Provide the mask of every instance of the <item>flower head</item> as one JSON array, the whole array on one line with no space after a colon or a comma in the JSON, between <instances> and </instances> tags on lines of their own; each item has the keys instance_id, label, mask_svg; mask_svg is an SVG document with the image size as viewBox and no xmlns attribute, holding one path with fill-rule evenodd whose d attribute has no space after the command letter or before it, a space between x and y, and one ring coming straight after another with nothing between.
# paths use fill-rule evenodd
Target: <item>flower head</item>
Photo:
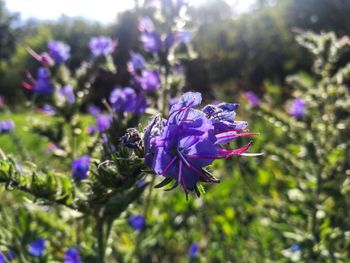
<instances>
[{"instance_id":1,"label":"flower head","mask_svg":"<svg viewBox=\"0 0 350 263\"><path fill-rule=\"evenodd\" d=\"M303 117L305 114L306 108L306 104L304 100L298 98L293 100L291 105L289 109L289 114L293 116L294 118L299 119L303 118Z\"/></svg>"},{"instance_id":2,"label":"flower head","mask_svg":"<svg viewBox=\"0 0 350 263\"><path fill-rule=\"evenodd\" d=\"M31 255L35 256L39 256L43 255L46 245L46 240L41 238L42 239L39 239L30 243L28 247L28 250Z\"/></svg>"},{"instance_id":3,"label":"flower head","mask_svg":"<svg viewBox=\"0 0 350 263\"><path fill-rule=\"evenodd\" d=\"M162 47L162 41L158 32L143 32L141 35L141 41L143 44L144 50L151 53L156 53L160 51Z\"/></svg>"},{"instance_id":4,"label":"flower head","mask_svg":"<svg viewBox=\"0 0 350 263\"><path fill-rule=\"evenodd\" d=\"M192 243L189 249L188 253L190 257L194 257L198 254L199 250L199 245L196 243Z\"/></svg>"},{"instance_id":5,"label":"flower head","mask_svg":"<svg viewBox=\"0 0 350 263\"><path fill-rule=\"evenodd\" d=\"M103 114L102 114L98 116L96 122L96 126L99 132L103 132L107 131L110 127L111 123L111 119L110 116Z\"/></svg>"},{"instance_id":6,"label":"flower head","mask_svg":"<svg viewBox=\"0 0 350 263\"><path fill-rule=\"evenodd\" d=\"M29 90L31 90L38 95L49 95L53 92L53 87L50 81L50 73L47 68L42 67L38 69L37 74L37 79L35 80L30 73L28 73L28 77L31 83L25 82L22 83L23 87Z\"/></svg>"},{"instance_id":7,"label":"flower head","mask_svg":"<svg viewBox=\"0 0 350 263\"><path fill-rule=\"evenodd\" d=\"M141 88L145 91L153 91L161 87L160 77L158 71L154 70L153 71L149 70L143 70L142 73L141 79L139 80Z\"/></svg>"},{"instance_id":8,"label":"flower head","mask_svg":"<svg viewBox=\"0 0 350 263\"><path fill-rule=\"evenodd\" d=\"M301 249L300 245L296 244L294 244L289 248L290 252L295 253L300 251Z\"/></svg>"},{"instance_id":9,"label":"flower head","mask_svg":"<svg viewBox=\"0 0 350 263\"><path fill-rule=\"evenodd\" d=\"M15 127L15 125L13 121L11 120L2 120L4 121L0 121L0 133L8 133L12 131Z\"/></svg>"},{"instance_id":10,"label":"flower head","mask_svg":"<svg viewBox=\"0 0 350 263\"><path fill-rule=\"evenodd\" d=\"M155 30L155 27L153 21L148 17L144 17L140 19L139 26L139 30L142 32L151 32Z\"/></svg>"},{"instance_id":11,"label":"flower head","mask_svg":"<svg viewBox=\"0 0 350 263\"><path fill-rule=\"evenodd\" d=\"M133 73L134 72L136 71L145 69L145 66L146 62L144 58L141 54L135 52L131 52L130 56L130 60L128 62L128 67L129 71Z\"/></svg>"},{"instance_id":12,"label":"flower head","mask_svg":"<svg viewBox=\"0 0 350 263\"><path fill-rule=\"evenodd\" d=\"M212 182L219 182L209 172L203 169L217 159L227 158L233 155L241 155L250 147L251 142L241 148L233 150L226 149L221 145L227 143L238 137L255 135L252 133L247 133L243 131L247 126L247 122L238 122L233 120L237 104L233 104L223 103L216 106L211 105L207 106L202 110L193 109L201 104L201 93L187 92L171 107L168 119L162 119L156 116L146 129L144 136L145 154L145 163L154 170L154 172L167 178L171 178L181 185L186 193L190 190L196 190L197 181Z\"/></svg>"},{"instance_id":13,"label":"flower head","mask_svg":"<svg viewBox=\"0 0 350 263\"><path fill-rule=\"evenodd\" d=\"M251 105L251 106L255 107L258 107L260 104L260 100L257 96L253 91L249 91L245 93L245 95L248 101Z\"/></svg>"},{"instance_id":14,"label":"flower head","mask_svg":"<svg viewBox=\"0 0 350 263\"><path fill-rule=\"evenodd\" d=\"M82 261L80 257L79 252L74 248L69 248L65 251L64 258L64 263L82 263Z\"/></svg>"},{"instance_id":15,"label":"flower head","mask_svg":"<svg viewBox=\"0 0 350 263\"><path fill-rule=\"evenodd\" d=\"M59 90L57 96L58 94L59 99L63 102L67 102L68 104L72 104L74 103L76 98L73 90L72 86L68 85L66 85L60 89Z\"/></svg>"},{"instance_id":16,"label":"flower head","mask_svg":"<svg viewBox=\"0 0 350 263\"><path fill-rule=\"evenodd\" d=\"M74 160L71 167L73 172L73 176L78 180L82 180L87 178L87 174L89 169L90 161L90 157L87 155L85 155L81 157Z\"/></svg>"},{"instance_id":17,"label":"flower head","mask_svg":"<svg viewBox=\"0 0 350 263\"><path fill-rule=\"evenodd\" d=\"M136 230L142 230L144 228L145 224L145 220L144 216L140 215L133 215L129 217L129 222L132 227Z\"/></svg>"},{"instance_id":18,"label":"flower head","mask_svg":"<svg viewBox=\"0 0 350 263\"><path fill-rule=\"evenodd\" d=\"M98 107L94 105L90 104L88 107L88 110L89 114L90 114L95 117L97 118L100 114L101 113L101 109Z\"/></svg>"},{"instance_id":19,"label":"flower head","mask_svg":"<svg viewBox=\"0 0 350 263\"><path fill-rule=\"evenodd\" d=\"M89 47L94 57L102 56L104 55L105 56L111 54L114 50L116 46L116 42L111 39L110 37L104 36L100 36L91 38L89 43Z\"/></svg>"},{"instance_id":20,"label":"flower head","mask_svg":"<svg viewBox=\"0 0 350 263\"><path fill-rule=\"evenodd\" d=\"M127 88L115 88L111 93L109 100L115 112L119 112L120 113L124 112L128 112L136 114L140 114L144 112L147 106L147 102L143 94L137 94L135 90L129 87L125 87Z\"/></svg>"},{"instance_id":21,"label":"flower head","mask_svg":"<svg viewBox=\"0 0 350 263\"><path fill-rule=\"evenodd\" d=\"M5 263L6 262L6 258L4 254L0 251L0 263Z\"/></svg>"},{"instance_id":22,"label":"flower head","mask_svg":"<svg viewBox=\"0 0 350 263\"><path fill-rule=\"evenodd\" d=\"M62 42L54 40L52 40L48 42L48 45L49 53L53 60L57 63L63 63L70 58L70 46Z\"/></svg>"}]
</instances>

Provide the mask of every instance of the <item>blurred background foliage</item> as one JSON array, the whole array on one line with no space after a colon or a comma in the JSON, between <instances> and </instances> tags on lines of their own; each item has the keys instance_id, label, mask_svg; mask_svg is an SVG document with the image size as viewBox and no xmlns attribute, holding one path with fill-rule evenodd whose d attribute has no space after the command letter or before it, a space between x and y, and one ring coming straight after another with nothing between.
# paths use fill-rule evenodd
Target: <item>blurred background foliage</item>
<instances>
[{"instance_id":1,"label":"blurred background foliage","mask_svg":"<svg viewBox=\"0 0 350 263\"><path fill-rule=\"evenodd\" d=\"M349 262L349 250L348 201L349 152L348 133L343 133L349 130L348 111L326 108L320 114L316 106L333 105L332 94L337 98L345 96L337 93L348 89L348 71L344 70L342 80L332 71L322 76L315 71L313 55L295 41L295 32L302 30L311 30L317 33L331 31L335 33L331 41L350 32L350 1L334 0L258 0L249 14L238 14L222 0L211 0L200 6L190 8L191 22L195 30L193 45L198 58L186 62L186 90L197 90L202 92L207 99L217 98L231 102L238 101L243 105L247 104L241 91L252 90L266 99L260 111L247 106L240 107L239 118L249 121L251 131L261 132L255 140L254 151L264 151L266 156L255 158L235 158L230 162L216 161L212 168L215 175L224 180L219 185L208 186L204 197L187 201L180 191L155 191L146 228L138 233L129 226L126 219L131 212L143 213L144 198L131 206L118 221L112 234L113 243L111 251L107 251L110 262L189 262ZM39 65L24 49L28 46L39 52L45 50L48 39L58 39L71 45L73 55L68 64L73 69L79 67L78 62L89 55L87 43L91 36L108 34L118 39L118 52L113 56L118 68L117 79L107 76L96 80L94 87L98 91L95 99L106 96L116 83L126 83L126 64L129 49L139 49L136 11L128 11L119 15L113 24L103 25L79 19L64 17L55 22L21 21L19 16L10 13L0 0L0 93L14 107L24 101L26 95L20 86L26 71L33 71ZM79 229L80 222L63 220L56 222L58 214L65 219L66 209L54 209L48 213L45 209L29 202L25 204L15 203L17 199L30 200L26 194L14 195L0 190L0 223L6 225L15 217L20 219L14 230L0 226L0 236L7 236L9 232L18 233L14 244L25 244L39 235L46 237L50 236L52 251L61 256L60 246L82 243L84 259L93 252L83 250L93 242L88 233L72 233L72 228ZM310 127L287 116L283 104L296 94L308 94L311 101L319 102L308 116ZM42 138L30 137L25 129L19 129L17 133L28 148L36 149L38 164L48 162L45 153L45 142ZM5 135L0 138L1 148L15 156L21 152ZM311 128L322 151L319 156L312 156L314 148L303 148L311 142L307 135ZM340 59L332 62L333 70L345 69L350 57L350 52L345 49ZM336 120L347 127L336 134L315 124L328 119L328 125L336 127ZM321 168L325 173L331 171L332 180L325 180L318 186L318 173L311 173ZM188 250L193 242L198 243L200 248L197 257L189 257ZM18 127L25 127L28 120L19 114L13 118ZM310 229L310 220L317 215L314 228ZM26 212L28 208L40 211L34 215ZM334 138L334 144L327 145L326 138ZM291 127L299 131L288 136ZM313 94L318 86L321 92ZM52 161L52 167L61 165ZM5 119L7 114L1 114L1 119ZM296 244L300 249L290 249ZM317 101L318 94L324 97ZM275 112L270 109L280 108Z\"/></svg>"}]
</instances>

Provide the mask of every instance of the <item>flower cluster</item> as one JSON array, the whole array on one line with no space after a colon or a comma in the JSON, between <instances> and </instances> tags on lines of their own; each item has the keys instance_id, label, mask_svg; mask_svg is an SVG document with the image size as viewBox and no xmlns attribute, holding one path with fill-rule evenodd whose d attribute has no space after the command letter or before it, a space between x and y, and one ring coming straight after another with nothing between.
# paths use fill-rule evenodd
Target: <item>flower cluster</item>
<instances>
[{"instance_id":1,"label":"flower cluster","mask_svg":"<svg viewBox=\"0 0 350 263\"><path fill-rule=\"evenodd\" d=\"M171 178L181 185L186 193L191 190L195 190L198 181L211 182L219 182L209 172L203 169L217 159L227 158L233 155L240 155L249 149L251 142L239 149L230 150L223 147L223 145L238 137L256 135L245 131L248 125L245 121L234 121L235 111L239 105L235 104L223 103L216 105L208 105L201 110L193 108L201 104L201 93L188 92L181 97L178 102L171 107L168 119L154 118L146 129L144 134L145 156L145 161L146 165L152 168L154 172L167 178Z\"/></svg>"},{"instance_id":2,"label":"flower cluster","mask_svg":"<svg viewBox=\"0 0 350 263\"><path fill-rule=\"evenodd\" d=\"M97 57L102 56L106 56L112 53L117 45L115 41L114 41L109 37L103 36L101 36L97 37L92 37L89 43L89 47L93 56Z\"/></svg>"},{"instance_id":3,"label":"flower cluster","mask_svg":"<svg viewBox=\"0 0 350 263\"><path fill-rule=\"evenodd\" d=\"M13 121L11 120L2 120L4 121L0 121L0 132L1 134L6 133L8 133L12 131L15 127L15 125Z\"/></svg>"}]
</instances>

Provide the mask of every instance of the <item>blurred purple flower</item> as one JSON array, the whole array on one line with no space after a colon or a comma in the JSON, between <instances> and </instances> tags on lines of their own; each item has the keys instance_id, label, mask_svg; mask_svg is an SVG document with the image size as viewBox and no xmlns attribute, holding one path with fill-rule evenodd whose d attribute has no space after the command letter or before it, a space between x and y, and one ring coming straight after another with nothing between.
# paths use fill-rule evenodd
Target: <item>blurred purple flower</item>
<instances>
[{"instance_id":1,"label":"blurred purple flower","mask_svg":"<svg viewBox=\"0 0 350 263\"><path fill-rule=\"evenodd\" d=\"M177 32L175 38L176 42L179 43L183 43L187 44L191 42L192 38L192 33L187 31L183 31L181 32Z\"/></svg>"},{"instance_id":2,"label":"blurred purple flower","mask_svg":"<svg viewBox=\"0 0 350 263\"><path fill-rule=\"evenodd\" d=\"M5 263L6 262L6 258L4 254L0 251L0 263Z\"/></svg>"},{"instance_id":3,"label":"blurred purple flower","mask_svg":"<svg viewBox=\"0 0 350 263\"><path fill-rule=\"evenodd\" d=\"M140 114L144 112L147 106L147 102L143 94L137 94L134 89L130 88L131 87L128 87L124 88L115 88L111 93L109 100L115 112L128 112L136 114Z\"/></svg>"},{"instance_id":4,"label":"blurred purple flower","mask_svg":"<svg viewBox=\"0 0 350 263\"><path fill-rule=\"evenodd\" d=\"M29 78L30 82L31 83L25 82L22 83L23 87L29 90L31 90L38 95L49 95L53 92L53 87L50 81L50 73L47 68L42 67L38 69L37 73L37 77L36 81L28 72L27 77Z\"/></svg>"},{"instance_id":5,"label":"blurred purple flower","mask_svg":"<svg viewBox=\"0 0 350 263\"><path fill-rule=\"evenodd\" d=\"M174 33L170 32L169 32L166 37L163 43L164 48L168 49L174 44L176 39L175 38Z\"/></svg>"},{"instance_id":6,"label":"blurred purple flower","mask_svg":"<svg viewBox=\"0 0 350 263\"><path fill-rule=\"evenodd\" d=\"M97 131L97 127L94 125L89 125L87 128L87 133L90 135L94 135Z\"/></svg>"},{"instance_id":7,"label":"blurred purple flower","mask_svg":"<svg viewBox=\"0 0 350 263\"><path fill-rule=\"evenodd\" d=\"M82 261L79 254L78 250L74 248L69 248L65 251L64 258L64 263L82 263Z\"/></svg>"},{"instance_id":8,"label":"blurred purple flower","mask_svg":"<svg viewBox=\"0 0 350 263\"><path fill-rule=\"evenodd\" d=\"M58 92L59 96L61 96L63 101L65 101L69 104L73 104L75 101L75 95L72 86L68 85L63 86Z\"/></svg>"},{"instance_id":9,"label":"blurred purple flower","mask_svg":"<svg viewBox=\"0 0 350 263\"><path fill-rule=\"evenodd\" d=\"M300 245L296 244L294 244L289 248L290 252L295 253L300 251L301 249Z\"/></svg>"},{"instance_id":10,"label":"blurred purple flower","mask_svg":"<svg viewBox=\"0 0 350 263\"><path fill-rule=\"evenodd\" d=\"M146 62L144 58L141 54L135 52L131 52L130 56L130 60L128 62L128 67L129 71L133 73L134 72L136 71L145 69L145 66Z\"/></svg>"},{"instance_id":11,"label":"blurred purple flower","mask_svg":"<svg viewBox=\"0 0 350 263\"><path fill-rule=\"evenodd\" d=\"M94 105L90 104L88 107L88 113L95 117L96 118L98 117L101 112L101 109L98 107Z\"/></svg>"},{"instance_id":12,"label":"blurred purple flower","mask_svg":"<svg viewBox=\"0 0 350 263\"><path fill-rule=\"evenodd\" d=\"M108 115L102 114L98 116L96 121L96 125L100 133L107 131L110 128L111 124L111 117Z\"/></svg>"},{"instance_id":13,"label":"blurred purple flower","mask_svg":"<svg viewBox=\"0 0 350 263\"><path fill-rule=\"evenodd\" d=\"M50 105L46 104L45 105L37 110L39 112L49 116L53 116L57 113L56 112L55 108Z\"/></svg>"},{"instance_id":14,"label":"blurred purple flower","mask_svg":"<svg viewBox=\"0 0 350 263\"><path fill-rule=\"evenodd\" d=\"M189 252L188 253L190 257L196 257L199 251L199 245L196 243L192 243L189 249Z\"/></svg>"},{"instance_id":15,"label":"blurred purple flower","mask_svg":"<svg viewBox=\"0 0 350 263\"><path fill-rule=\"evenodd\" d=\"M304 100L298 98L293 100L291 105L289 109L289 114L293 116L294 118L299 119L303 118L305 114L306 110L306 104Z\"/></svg>"},{"instance_id":16,"label":"blurred purple flower","mask_svg":"<svg viewBox=\"0 0 350 263\"><path fill-rule=\"evenodd\" d=\"M162 47L162 42L160 36L161 35L157 32L143 32L141 35L141 41L143 44L144 50L151 53L156 53L160 51Z\"/></svg>"},{"instance_id":17,"label":"blurred purple flower","mask_svg":"<svg viewBox=\"0 0 350 263\"><path fill-rule=\"evenodd\" d=\"M99 37L94 37L90 39L89 46L90 49L93 55L93 56L97 57L99 56L106 55L104 56L111 54L114 50L116 46L117 45L115 41L113 41L110 37L104 36L97 36Z\"/></svg>"},{"instance_id":18,"label":"blurred purple flower","mask_svg":"<svg viewBox=\"0 0 350 263\"><path fill-rule=\"evenodd\" d=\"M52 40L48 42L48 45L49 53L53 60L57 63L63 63L70 58L70 46L62 42L54 40Z\"/></svg>"},{"instance_id":19,"label":"blurred purple flower","mask_svg":"<svg viewBox=\"0 0 350 263\"><path fill-rule=\"evenodd\" d=\"M146 155L145 160L146 165L152 168L154 172L168 178L173 178L180 184L186 193L190 190L195 190L198 180L214 183L218 181L203 168L209 165L216 159L228 158L234 155L240 155L249 149L251 142L241 148L233 150L224 149L222 145L227 143L238 137L256 135L253 133L246 133L242 131L247 127L247 122L236 122L233 120L237 104L222 103L216 106L210 105L206 106L203 111L193 108L201 105L201 93L187 92L180 98L178 102L171 107L167 121L156 116L145 130L144 141Z\"/></svg>"},{"instance_id":20,"label":"blurred purple flower","mask_svg":"<svg viewBox=\"0 0 350 263\"><path fill-rule=\"evenodd\" d=\"M155 28L153 21L148 17L143 17L142 19L141 17L139 24L139 28L140 32L152 32L156 29Z\"/></svg>"},{"instance_id":21,"label":"blurred purple flower","mask_svg":"<svg viewBox=\"0 0 350 263\"><path fill-rule=\"evenodd\" d=\"M250 91L249 91L245 93L246 98L251 105L251 106L256 107L258 107L260 104L260 100L256 95L254 92Z\"/></svg>"},{"instance_id":22,"label":"blurred purple flower","mask_svg":"<svg viewBox=\"0 0 350 263\"><path fill-rule=\"evenodd\" d=\"M2 120L4 121L0 121L0 133L5 134L3 133L8 133L14 130L15 126L14 122L11 120Z\"/></svg>"},{"instance_id":23,"label":"blurred purple flower","mask_svg":"<svg viewBox=\"0 0 350 263\"><path fill-rule=\"evenodd\" d=\"M140 84L142 89L147 92L153 91L159 88L160 88L161 84L160 77L158 71L154 70L144 70L143 69L142 74L140 81Z\"/></svg>"},{"instance_id":24,"label":"blurred purple flower","mask_svg":"<svg viewBox=\"0 0 350 263\"><path fill-rule=\"evenodd\" d=\"M36 256L42 256L44 252L46 245L46 240L41 238L42 239L39 239L30 243L28 246L28 250L31 255Z\"/></svg>"},{"instance_id":25,"label":"blurred purple flower","mask_svg":"<svg viewBox=\"0 0 350 263\"><path fill-rule=\"evenodd\" d=\"M129 222L132 227L136 230L140 230L139 231L143 229L145 225L145 220L144 216L140 215L133 215L129 217Z\"/></svg>"},{"instance_id":26,"label":"blurred purple flower","mask_svg":"<svg viewBox=\"0 0 350 263\"><path fill-rule=\"evenodd\" d=\"M17 256L17 255L13 250L9 250L8 255L7 256L9 261L13 261ZM1 259L0 262L1 263Z\"/></svg>"},{"instance_id":27,"label":"blurred purple flower","mask_svg":"<svg viewBox=\"0 0 350 263\"><path fill-rule=\"evenodd\" d=\"M85 155L81 157L74 160L71 167L73 172L73 176L78 180L82 180L87 178L87 174L89 170L90 161L90 157L87 155Z\"/></svg>"}]
</instances>

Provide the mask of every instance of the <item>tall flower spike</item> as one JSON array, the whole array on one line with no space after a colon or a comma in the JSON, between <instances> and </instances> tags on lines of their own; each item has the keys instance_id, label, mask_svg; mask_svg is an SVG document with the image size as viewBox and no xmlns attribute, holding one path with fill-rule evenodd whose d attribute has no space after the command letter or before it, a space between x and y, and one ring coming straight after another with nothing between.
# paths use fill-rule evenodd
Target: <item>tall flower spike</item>
<instances>
[{"instance_id":1,"label":"tall flower spike","mask_svg":"<svg viewBox=\"0 0 350 263\"><path fill-rule=\"evenodd\" d=\"M182 187L185 192L196 190L198 181L202 181L212 183L219 181L204 169L216 159L228 158L233 155L241 155L250 148L251 142L241 148L233 150L224 149L223 145L238 137L256 135L253 133L247 133L243 131L247 126L247 122L237 122L233 120L238 105L223 103L216 106L210 105L206 106L203 110L193 109L201 104L201 93L187 92L171 107L168 119L154 118L145 131L144 138L145 152L145 164L152 168L154 172L165 177L166 181L175 180Z\"/></svg>"}]
</instances>

